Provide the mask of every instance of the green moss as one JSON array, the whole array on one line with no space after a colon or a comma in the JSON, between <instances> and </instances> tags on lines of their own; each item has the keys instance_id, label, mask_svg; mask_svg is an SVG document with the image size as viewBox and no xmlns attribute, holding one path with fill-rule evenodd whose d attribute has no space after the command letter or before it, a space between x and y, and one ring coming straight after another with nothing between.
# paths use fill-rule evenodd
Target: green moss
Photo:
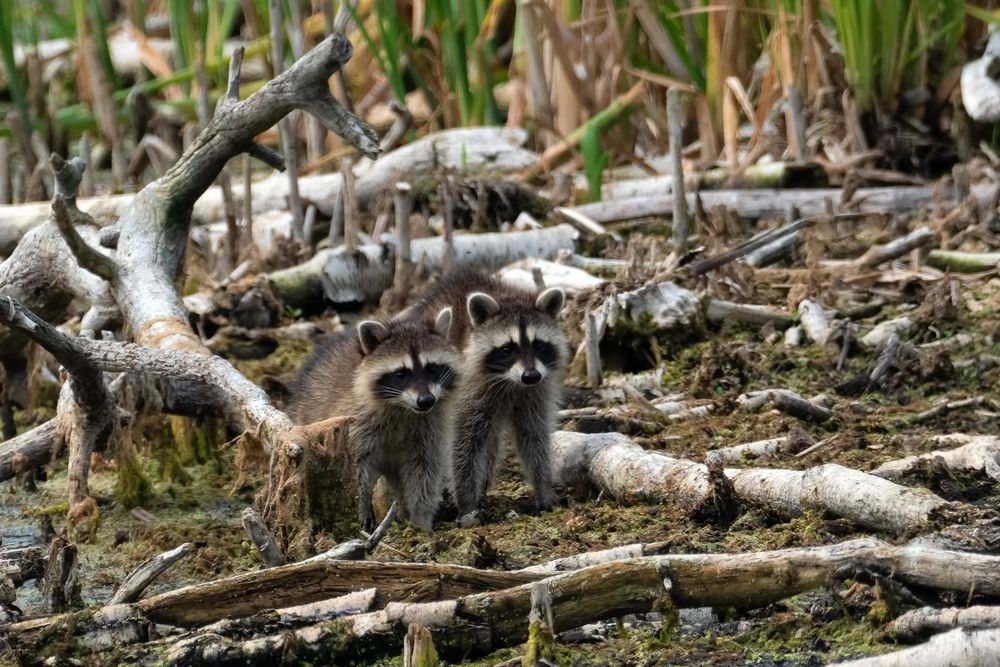
<instances>
[{"instance_id":1,"label":"green moss","mask_svg":"<svg viewBox=\"0 0 1000 667\"><path fill-rule=\"evenodd\" d=\"M528 640L525 646L525 653L522 659L522 667L534 667L543 659L551 662L556 660L555 641L551 632L541 620L533 620L529 623L528 634Z\"/></svg>"},{"instance_id":2,"label":"green moss","mask_svg":"<svg viewBox=\"0 0 1000 667\"><path fill-rule=\"evenodd\" d=\"M131 508L147 505L152 497L153 493L152 484L146 474L137 455L126 455L119 459L117 480L115 486L115 496L124 507Z\"/></svg>"}]
</instances>

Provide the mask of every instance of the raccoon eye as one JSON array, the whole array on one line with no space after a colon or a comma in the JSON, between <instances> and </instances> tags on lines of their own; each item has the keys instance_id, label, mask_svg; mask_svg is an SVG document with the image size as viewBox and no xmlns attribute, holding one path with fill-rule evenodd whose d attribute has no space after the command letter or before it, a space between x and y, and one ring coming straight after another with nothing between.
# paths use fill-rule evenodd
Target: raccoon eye
<instances>
[{"instance_id":1,"label":"raccoon eye","mask_svg":"<svg viewBox=\"0 0 1000 667\"><path fill-rule=\"evenodd\" d=\"M509 342L500 347L500 351L505 354L514 354L517 350L517 346L513 342Z\"/></svg>"},{"instance_id":2,"label":"raccoon eye","mask_svg":"<svg viewBox=\"0 0 1000 667\"><path fill-rule=\"evenodd\" d=\"M393 377L398 380L402 380L406 379L410 372L406 369L401 368L393 371Z\"/></svg>"},{"instance_id":3,"label":"raccoon eye","mask_svg":"<svg viewBox=\"0 0 1000 667\"><path fill-rule=\"evenodd\" d=\"M444 375L446 370L445 366L438 364L428 364L426 368L429 375L436 381L440 379Z\"/></svg>"}]
</instances>

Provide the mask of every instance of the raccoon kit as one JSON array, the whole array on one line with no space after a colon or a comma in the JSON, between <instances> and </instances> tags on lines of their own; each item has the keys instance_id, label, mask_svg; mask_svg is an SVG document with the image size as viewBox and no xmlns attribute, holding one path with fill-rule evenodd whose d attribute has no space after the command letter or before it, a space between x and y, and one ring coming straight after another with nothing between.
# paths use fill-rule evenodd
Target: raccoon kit
<instances>
[{"instance_id":1,"label":"raccoon kit","mask_svg":"<svg viewBox=\"0 0 1000 667\"><path fill-rule=\"evenodd\" d=\"M404 517L425 531L429 531L448 481L453 422L449 407L457 378L458 354L447 338L452 321L452 308L442 308L432 323L411 317L387 322L365 321L358 324L357 331L340 334L322 345L304 365L294 385L290 416L298 424L309 424L335 416L351 416L350 445L358 470L359 513L363 531L372 531L375 524L372 494L379 475L383 475L397 497Z\"/></svg>"},{"instance_id":2,"label":"raccoon kit","mask_svg":"<svg viewBox=\"0 0 1000 667\"><path fill-rule=\"evenodd\" d=\"M555 426L564 369L568 360L567 340L556 318L564 303L564 292L554 287L538 294L506 285L484 273L466 269L447 275L422 297L414 309L428 311L445 306L453 307L454 319L449 338L463 351L463 386L454 406L455 438L452 454L454 499L461 516L477 509L492 477L504 429L508 428L513 436L525 476L532 487L538 509L547 510L558 502L552 487L551 434Z\"/></svg>"}]
</instances>

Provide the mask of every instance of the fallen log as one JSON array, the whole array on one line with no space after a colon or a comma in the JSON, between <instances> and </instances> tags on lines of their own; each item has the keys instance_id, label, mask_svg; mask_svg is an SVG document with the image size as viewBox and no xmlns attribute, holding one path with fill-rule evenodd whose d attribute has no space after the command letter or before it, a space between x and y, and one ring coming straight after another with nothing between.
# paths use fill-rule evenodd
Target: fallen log
<instances>
[{"instance_id":1,"label":"fallen log","mask_svg":"<svg viewBox=\"0 0 1000 667\"><path fill-rule=\"evenodd\" d=\"M372 661L398 651L411 622L428 626L443 657L456 660L481 655L525 640L534 591L542 588L551 610L552 631L561 632L598 620L651 611L659 603L678 608L722 607L757 608L800 593L822 587L859 569L880 572L908 583L944 590L1000 592L1000 558L923 548L892 546L875 539L865 538L829 546L740 554L662 555L603 563L510 588L428 603L391 603L381 610L318 623L289 632L268 634L248 639L203 633L197 641L175 643L164 657L166 664L241 665L271 664L293 645L298 659L321 659L337 664L348 661ZM127 660L142 661L154 654L145 646L128 650Z\"/></svg>"},{"instance_id":2,"label":"fallen log","mask_svg":"<svg viewBox=\"0 0 1000 667\"><path fill-rule=\"evenodd\" d=\"M820 217L828 214L828 203L835 206L841 201L843 189L742 189L737 190L702 191L687 194L688 206L694 208L699 197L705 210L721 205L746 219L784 219L793 207L804 218ZM917 210L937 204L935 186L903 186L899 187L865 188L856 190L853 199L854 204L848 209L862 214L897 214ZM591 203L573 207L574 211L600 224L650 217L670 217L673 209L673 196L669 194ZM976 199L988 200L992 195L992 184L974 186L971 193ZM948 206L958 202L953 188L943 192L941 205Z\"/></svg>"},{"instance_id":3,"label":"fallen log","mask_svg":"<svg viewBox=\"0 0 1000 667\"><path fill-rule=\"evenodd\" d=\"M920 639L956 628L962 628L966 630L978 630L992 628L1000 628L1000 607L980 605L974 605L966 608L946 608L942 609L927 607L911 610L894 619L887 627L886 634L899 641L912 641Z\"/></svg>"},{"instance_id":4,"label":"fallen log","mask_svg":"<svg viewBox=\"0 0 1000 667\"><path fill-rule=\"evenodd\" d=\"M564 485L576 485L585 480L623 502L642 500L653 502L665 502L688 508L695 514L727 510L715 506L725 498L719 491L706 466L690 461L670 457L661 452L647 451L619 433L585 434L558 430L552 437L554 478Z\"/></svg>"},{"instance_id":5,"label":"fallen log","mask_svg":"<svg viewBox=\"0 0 1000 667\"><path fill-rule=\"evenodd\" d=\"M927 643L890 653L846 662L837 663L839 667L910 667L918 665L922 667L949 667L961 665L992 666L999 664L997 657L1000 653L1000 630L994 629L969 631L963 628L957 629L932 637Z\"/></svg>"},{"instance_id":6,"label":"fallen log","mask_svg":"<svg viewBox=\"0 0 1000 667\"><path fill-rule=\"evenodd\" d=\"M509 174L534 165L539 158L536 154L523 148L528 132L513 128L460 128L433 134L385 154L376 161L356 165L356 195L359 206L370 207L381 193L388 192L397 180L414 180L432 175L436 169ZM0 206L0 255L9 255L24 235L47 220L51 212L47 201L27 204ZM298 181L300 197L328 216L332 215L335 204L341 194L343 180L339 173L300 177ZM253 184L250 212L255 215L287 208L289 183L286 175L276 174ZM78 199L78 208L91 215L100 226L112 225L131 205L137 195L104 196ZM194 204L191 222L196 225L204 225L225 219L225 204L221 187L214 186L207 189ZM234 204L242 211L244 203L242 191L233 191Z\"/></svg>"},{"instance_id":7,"label":"fallen log","mask_svg":"<svg viewBox=\"0 0 1000 667\"><path fill-rule=\"evenodd\" d=\"M872 475L895 481L901 481L912 475L918 474L928 464L942 465L947 471L978 472L983 473L990 479L1000 482L1000 439L995 436L972 436L961 434L937 437L935 441L941 444L962 444L957 448L945 450L937 450L924 454L911 456L887 462L871 471Z\"/></svg>"},{"instance_id":8,"label":"fallen log","mask_svg":"<svg viewBox=\"0 0 1000 667\"><path fill-rule=\"evenodd\" d=\"M831 512L866 527L898 534L912 533L932 527L942 521L943 513L953 505L927 490L904 487L884 479L836 464L826 464L800 471L776 469L727 469L726 474L731 481L738 497L748 503L783 517L796 517L811 509Z\"/></svg>"},{"instance_id":9,"label":"fallen log","mask_svg":"<svg viewBox=\"0 0 1000 667\"><path fill-rule=\"evenodd\" d=\"M394 245L366 244L352 254L343 247L321 251L304 263L268 274L270 286L286 305L298 307L323 303L324 298L337 303L374 300L391 287L395 268ZM534 231L454 235L455 264L474 264L488 270L498 270L514 261L531 257L554 259L563 250L573 250L578 233L571 225L564 224ZM428 270L441 270L447 253L443 237L411 240L411 254L414 265L422 263Z\"/></svg>"},{"instance_id":10,"label":"fallen log","mask_svg":"<svg viewBox=\"0 0 1000 667\"><path fill-rule=\"evenodd\" d=\"M794 434L783 436L711 450L706 455L706 462L730 463L774 456L791 456L816 443L814 439L803 431L798 430Z\"/></svg>"}]
</instances>

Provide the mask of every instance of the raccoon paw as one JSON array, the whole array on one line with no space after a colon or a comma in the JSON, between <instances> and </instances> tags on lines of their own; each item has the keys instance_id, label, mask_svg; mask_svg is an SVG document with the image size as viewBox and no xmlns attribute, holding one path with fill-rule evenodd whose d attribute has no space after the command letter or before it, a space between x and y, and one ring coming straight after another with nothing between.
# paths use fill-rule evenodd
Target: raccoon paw
<instances>
[{"instance_id":1,"label":"raccoon paw","mask_svg":"<svg viewBox=\"0 0 1000 667\"><path fill-rule=\"evenodd\" d=\"M362 513L360 517L361 531L370 535L374 530L376 526L375 516L373 511L372 511Z\"/></svg>"},{"instance_id":2,"label":"raccoon paw","mask_svg":"<svg viewBox=\"0 0 1000 667\"><path fill-rule=\"evenodd\" d=\"M549 511L560 504L560 500L556 494L550 490L542 493L536 493L535 505L539 512L545 512Z\"/></svg>"},{"instance_id":3,"label":"raccoon paw","mask_svg":"<svg viewBox=\"0 0 1000 667\"><path fill-rule=\"evenodd\" d=\"M410 522L425 533L429 534L433 532L433 516L430 515L422 516L410 516Z\"/></svg>"}]
</instances>

